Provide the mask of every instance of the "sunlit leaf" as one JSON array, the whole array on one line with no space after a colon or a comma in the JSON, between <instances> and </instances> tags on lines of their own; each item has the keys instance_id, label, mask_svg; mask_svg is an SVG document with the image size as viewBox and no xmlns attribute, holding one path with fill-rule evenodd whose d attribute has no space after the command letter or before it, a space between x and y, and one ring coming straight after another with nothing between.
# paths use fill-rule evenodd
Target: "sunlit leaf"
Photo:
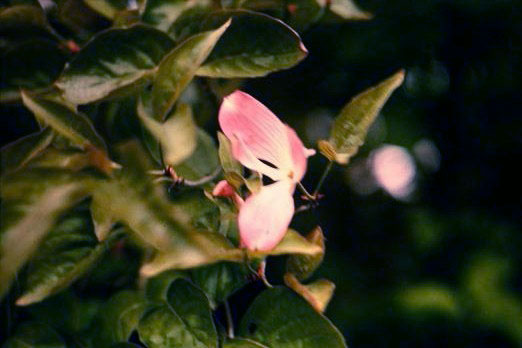
<instances>
[{"instance_id":1,"label":"sunlit leaf","mask_svg":"<svg viewBox=\"0 0 522 348\"><path fill-rule=\"evenodd\" d=\"M208 56L218 41L230 24L229 20L217 29L194 35L182 43L169 53L162 61L158 68L157 74L152 87L152 103L155 117L161 120L163 120L182 92L192 79L200 66Z\"/></svg>"},{"instance_id":2,"label":"sunlit leaf","mask_svg":"<svg viewBox=\"0 0 522 348\"><path fill-rule=\"evenodd\" d=\"M134 143L130 143L120 149L120 160L124 168L115 173L113 178L100 183L94 193L93 199L101 206L106 207L107 213L111 215L114 221L118 221L129 227L135 236L158 251L152 260L142 267L141 273L146 276L153 276L165 270L175 268L187 268L223 260L234 259L240 259L240 251L234 248L221 236L215 233L198 231L183 221L177 219L165 197L160 193L159 188L152 185L152 177L147 181L148 164L142 150Z\"/></svg>"},{"instance_id":3,"label":"sunlit leaf","mask_svg":"<svg viewBox=\"0 0 522 348\"><path fill-rule=\"evenodd\" d=\"M158 140L162 147L163 157L163 163L172 166L179 164L189 157L194 151L197 145L197 127L194 121L190 107L185 104L179 104L176 109L163 124L139 112L138 113L143 124L148 131Z\"/></svg>"},{"instance_id":4,"label":"sunlit leaf","mask_svg":"<svg viewBox=\"0 0 522 348\"><path fill-rule=\"evenodd\" d=\"M45 124L49 125L51 128L77 145L85 149L92 145L104 151L105 145L103 140L97 133L89 119L85 115L71 111L70 109L53 101L35 98L26 92L22 92L23 104L32 111L36 118Z\"/></svg>"},{"instance_id":5,"label":"sunlit leaf","mask_svg":"<svg viewBox=\"0 0 522 348\"><path fill-rule=\"evenodd\" d=\"M114 19L119 12L124 10L127 8L128 0L83 0L86 4L97 12L109 19Z\"/></svg>"},{"instance_id":6,"label":"sunlit leaf","mask_svg":"<svg viewBox=\"0 0 522 348\"><path fill-rule=\"evenodd\" d=\"M404 71L401 70L374 87L370 88L356 96L344 107L334 122L330 134L330 138L328 142L331 150L335 152L335 161L341 164L347 164L350 158L357 153L359 147L363 144L369 128L392 93L397 88L401 85L404 79ZM327 157L332 156L330 152L321 149L323 153Z\"/></svg>"},{"instance_id":7,"label":"sunlit leaf","mask_svg":"<svg viewBox=\"0 0 522 348\"><path fill-rule=\"evenodd\" d=\"M4 295L16 273L32 255L46 234L51 228L60 214L88 195L94 182L93 177L64 170L54 170L34 169L14 175L3 177L0 182L2 188L0 192L2 199L0 241L0 296Z\"/></svg>"},{"instance_id":8,"label":"sunlit leaf","mask_svg":"<svg viewBox=\"0 0 522 348\"><path fill-rule=\"evenodd\" d=\"M143 22L149 24L162 31L167 31L178 18L186 11L197 6L209 6L210 1L206 0L147 0L146 3L142 18Z\"/></svg>"},{"instance_id":9,"label":"sunlit leaf","mask_svg":"<svg viewBox=\"0 0 522 348\"><path fill-rule=\"evenodd\" d=\"M96 322L96 337L95 342L97 347L110 347L113 343L128 341L132 333L137 327L140 320L151 306L142 294L138 292L126 290L118 293L113 296L103 305L98 314Z\"/></svg>"},{"instance_id":10,"label":"sunlit leaf","mask_svg":"<svg viewBox=\"0 0 522 348\"><path fill-rule=\"evenodd\" d=\"M46 128L38 133L34 133L19 139L12 143L1 148L0 153L0 158L1 164L0 168L2 175L7 173L16 171L25 166L30 161L40 154L52 141L54 137L54 134L50 128Z\"/></svg>"},{"instance_id":11,"label":"sunlit leaf","mask_svg":"<svg viewBox=\"0 0 522 348\"><path fill-rule=\"evenodd\" d=\"M40 245L36 254L31 261L28 271L26 289L16 302L17 305L28 305L39 301L65 288L89 270L99 259L107 248L106 243L98 244L93 232L89 217L81 214L77 214L64 218L55 225Z\"/></svg>"},{"instance_id":12,"label":"sunlit leaf","mask_svg":"<svg viewBox=\"0 0 522 348\"><path fill-rule=\"evenodd\" d=\"M47 148L33 160L29 163L28 167L35 168L55 168L68 169L74 171L78 171L93 164L89 155L89 154L78 149L59 149L52 146Z\"/></svg>"},{"instance_id":13,"label":"sunlit leaf","mask_svg":"<svg viewBox=\"0 0 522 348\"><path fill-rule=\"evenodd\" d=\"M314 243L309 241L297 232L291 229L289 229L280 243L272 250L268 252L254 251L249 251L248 254L252 257L260 257L268 255L298 254L314 255L318 255L323 253L323 248L318 245Z\"/></svg>"},{"instance_id":14,"label":"sunlit leaf","mask_svg":"<svg viewBox=\"0 0 522 348\"><path fill-rule=\"evenodd\" d=\"M292 273L287 273L284 278L285 284L305 299L314 309L320 313L324 312L332 296L335 289L335 284L330 281L323 279L317 280L307 285L301 284L297 278Z\"/></svg>"},{"instance_id":15,"label":"sunlit leaf","mask_svg":"<svg viewBox=\"0 0 522 348\"><path fill-rule=\"evenodd\" d=\"M315 311L306 301L290 290L282 287L277 287L266 290L257 297L241 321L239 332L239 336L250 338L270 347L287 348L309 348L326 347L330 348L347 347L342 335L327 318Z\"/></svg>"},{"instance_id":16,"label":"sunlit leaf","mask_svg":"<svg viewBox=\"0 0 522 348\"><path fill-rule=\"evenodd\" d=\"M324 249L325 249L323 232L319 226L318 226L307 235L306 234L306 239L312 243L318 246L322 249L322 252L315 255L292 255L288 257L286 267L287 271L295 275L297 279L304 280L311 276L313 272L317 269L322 262L324 257Z\"/></svg>"},{"instance_id":17,"label":"sunlit leaf","mask_svg":"<svg viewBox=\"0 0 522 348\"><path fill-rule=\"evenodd\" d=\"M271 72L292 67L306 57L307 51L296 32L281 21L266 15L243 10L235 10L218 12L209 16L203 25L203 28L211 28L224 22L232 17L232 24L203 65L197 72L199 76L204 76L230 78L235 77L251 77L264 76Z\"/></svg>"},{"instance_id":18,"label":"sunlit leaf","mask_svg":"<svg viewBox=\"0 0 522 348\"><path fill-rule=\"evenodd\" d=\"M83 104L95 101L114 95L120 94L144 83L154 75L157 66L163 57L173 46L172 40L164 33L152 28L138 25L127 29L112 29L102 32L91 40L76 56L70 63L56 83L66 99L75 104Z\"/></svg>"},{"instance_id":19,"label":"sunlit leaf","mask_svg":"<svg viewBox=\"0 0 522 348\"><path fill-rule=\"evenodd\" d=\"M175 281L170 288L168 292L168 303L158 308L151 311L140 321L138 329L140 337L148 347L152 348L161 347L175 347L200 348L217 347L217 333L213 322L208 300L203 292L186 280L181 279Z\"/></svg>"},{"instance_id":20,"label":"sunlit leaf","mask_svg":"<svg viewBox=\"0 0 522 348\"><path fill-rule=\"evenodd\" d=\"M216 264L199 267L191 270L191 277L196 285L204 291L209 296L213 303L213 307L225 300L233 293L248 282L248 271L245 265L241 264L225 262L216 263Z\"/></svg>"},{"instance_id":21,"label":"sunlit leaf","mask_svg":"<svg viewBox=\"0 0 522 348\"><path fill-rule=\"evenodd\" d=\"M234 338L232 339L226 339L226 340L223 344L223 348L269 348L269 347L258 342L256 342L250 339L242 338Z\"/></svg>"},{"instance_id":22,"label":"sunlit leaf","mask_svg":"<svg viewBox=\"0 0 522 348\"><path fill-rule=\"evenodd\" d=\"M169 269L185 269L213 263L220 261L234 261L239 262L244 259L244 254L242 250L233 247L228 240L221 235L211 232L198 231L192 230L189 235L190 239L188 241L184 241L185 247L179 244L171 247L170 249L160 251L155 254L154 258L147 263L143 265L140 271L143 276L153 276Z\"/></svg>"},{"instance_id":23,"label":"sunlit leaf","mask_svg":"<svg viewBox=\"0 0 522 348\"><path fill-rule=\"evenodd\" d=\"M351 20L367 20L373 17L371 13L362 10L357 6L353 0L329 0L329 10L336 15L344 19Z\"/></svg>"},{"instance_id":24,"label":"sunlit leaf","mask_svg":"<svg viewBox=\"0 0 522 348\"><path fill-rule=\"evenodd\" d=\"M15 334L9 338L2 347L5 348L25 348L29 347L36 348L66 348L67 346L61 337L50 327L44 323L34 322L27 322L21 324L16 330Z\"/></svg>"},{"instance_id":25,"label":"sunlit leaf","mask_svg":"<svg viewBox=\"0 0 522 348\"><path fill-rule=\"evenodd\" d=\"M197 146L191 156L181 163L175 166L174 167L178 175L186 179L193 180L198 180L209 175L211 175L220 169L219 166L218 151L214 141L203 129L198 129L197 138Z\"/></svg>"}]
</instances>

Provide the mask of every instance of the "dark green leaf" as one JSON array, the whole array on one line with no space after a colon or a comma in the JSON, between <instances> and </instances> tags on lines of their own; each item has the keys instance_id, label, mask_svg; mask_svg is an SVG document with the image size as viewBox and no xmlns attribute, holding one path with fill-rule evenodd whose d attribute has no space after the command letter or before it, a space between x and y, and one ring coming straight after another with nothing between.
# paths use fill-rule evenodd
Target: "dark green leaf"
<instances>
[{"instance_id":1,"label":"dark green leaf","mask_svg":"<svg viewBox=\"0 0 522 348\"><path fill-rule=\"evenodd\" d=\"M227 29L231 22L227 21L216 30L197 34L189 38L174 49L163 59L158 68L158 71L152 87L152 103L155 117L161 120L163 120L185 88L193 78L197 70L209 55L216 43Z\"/></svg>"},{"instance_id":2,"label":"dark green leaf","mask_svg":"<svg viewBox=\"0 0 522 348\"><path fill-rule=\"evenodd\" d=\"M204 76L229 78L236 77L251 77L264 76L271 72L289 68L295 65L307 56L307 51L296 32L281 21L266 15L243 10L223 11L210 15L202 28L213 28L232 17L232 23L201 68L197 71L197 75Z\"/></svg>"},{"instance_id":3,"label":"dark green leaf","mask_svg":"<svg viewBox=\"0 0 522 348\"><path fill-rule=\"evenodd\" d=\"M150 307L143 294L133 291L122 291L111 297L107 303L101 308L98 314L98 318L96 327L96 347L109 347L113 344L127 341L130 337L132 333L137 327L140 320Z\"/></svg>"},{"instance_id":4,"label":"dark green leaf","mask_svg":"<svg viewBox=\"0 0 522 348\"><path fill-rule=\"evenodd\" d=\"M0 152L1 168L0 168L2 175L19 170L19 169L24 167L30 161L42 152L52 141L55 135L49 127L39 132L31 134L1 148Z\"/></svg>"},{"instance_id":5,"label":"dark green leaf","mask_svg":"<svg viewBox=\"0 0 522 348\"><path fill-rule=\"evenodd\" d=\"M53 329L46 325L38 322L27 322L22 324L17 328L15 334L1 347L6 348L67 348L64 342L60 337Z\"/></svg>"},{"instance_id":6,"label":"dark green leaf","mask_svg":"<svg viewBox=\"0 0 522 348\"><path fill-rule=\"evenodd\" d=\"M154 75L157 66L163 57L173 46L172 40L165 34L155 29L139 25L126 29L112 29L102 32L93 39L77 54L75 58L68 66L56 84L67 100L75 104L85 104L127 91L138 85L144 83Z\"/></svg>"},{"instance_id":7,"label":"dark green leaf","mask_svg":"<svg viewBox=\"0 0 522 348\"><path fill-rule=\"evenodd\" d=\"M180 14L168 29L169 35L177 42L181 42L191 36L196 34L201 31L201 23L213 10L212 1L198 1L194 6L187 9Z\"/></svg>"},{"instance_id":8,"label":"dark green leaf","mask_svg":"<svg viewBox=\"0 0 522 348\"><path fill-rule=\"evenodd\" d=\"M325 247L324 242L324 236L321 229L318 225L316 228L309 233L306 237L307 240L321 248L322 252L315 255L292 255L288 257L286 267L287 271L295 275L297 279L302 280L309 278L322 262L324 257L324 251Z\"/></svg>"},{"instance_id":9,"label":"dark green leaf","mask_svg":"<svg viewBox=\"0 0 522 348\"><path fill-rule=\"evenodd\" d=\"M31 110L37 119L43 123L48 125L55 131L82 148L95 147L101 150L105 151L105 144L103 140L97 133L90 121L85 115L71 111L70 109L53 101L42 99L38 99L25 92L22 92L23 101L25 106Z\"/></svg>"},{"instance_id":10,"label":"dark green leaf","mask_svg":"<svg viewBox=\"0 0 522 348\"><path fill-rule=\"evenodd\" d=\"M0 84L1 101L3 102L18 100L20 99L19 88L34 89L46 87L53 83L63 69L65 62L65 56L57 44L48 40L34 40L25 41L15 46L4 54L1 59L2 73L2 80ZM14 96L10 100L6 97L10 95Z\"/></svg>"},{"instance_id":11,"label":"dark green leaf","mask_svg":"<svg viewBox=\"0 0 522 348\"><path fill-rule=\"evenodd\" d=\"M241 321L239 332L240 336L254 339L269 347L288 348L315 348L319 347L338 348L347 347L341 334L326 317L318 313L303 299L289 289L281 287L276 287L266 290L257 297Z\"/></svg>"},{"instance_id":12,"label":"dark green leaf","mask_svg":"<svg viewBox=\"0 0 522 348\"><path fill-rule=\"evenodd\" d=\"M288 22L289 25L299 31L302 31L309 27L312 24L320 19L324 13L325 6L326 4L326 0L290 0L287 5L288 11L290 15Z\"/></svg>"},{"instance_id":13,"label":"dark green leaf","mask_svg":"<svg viewBox=\"0 0 522 348\"><path fill-rule=\"evenodd\" d=\"M334 160L341 164L347 164L350 158L357 153L358 149L364 142L368 129L374 121L382 108L394 90L400 86L404 79L404 71L401 70L376 86L368 89L353 98L343 109L335 120L330 133L330 138L328 142L335 154ZM330 151L325 152L322 148L324 156L331 157Z\"/></svg>"},{"instance_id":14,"label":"dark green leaf","mask_svg":"<svg viewBox=\"0 0 522 348\"><path fill-rule=\"evenodd\" d=\"M12 45L17 45L27 40L33 40L36 38L43 38L51 40L54 40L54 35L50 32L50 28L46 19L45 15L40 6L26 5L16 5L0 9L0 36L2 37L2 41L0 41L0 49L4 49L9 47ZM1 72L4 73L5 69Z\"/></svg>"},{"instance_id":15,"label":"dark green leaf","mask_svg":"<svg viewBox=\"0 0 522 348\"><path fill-rule=\"evenodd\" d=\"M147 298L152 301L166 302L169 289L173 282L181 278L184 278L186 275L179 271L166 271L152 278L148 279L145 290Z\"/></svg>"},{"instance_id":16,"label":"dark green leaf","mask_svg":"<svg viewBox=\"0 0 522 348\"><path fill-rule=\"evenodd\" d=\"M206 348L217 347L217 334L214 325L208 301L203 292L186 280L181 279L175 281L170 288L168 294L168 304L158 308L147 314L140 322L138 329L140 337L149 348L162 347Z\"/></svg>"},{"instance_id":17,"label":"dark green leaf","mask_svg":"<svg viewBox=\"0 0 522 348\"><path fill-rule=\"evenodd\" d=\"M85 175L63 170L53 170L33 169L14 175L3 177L0 183L2 189L0 193L2 198L0 241L0 296L5 293L17 271L32 255L41 241L54 224L59 215L80 200L88 195L95 181L92 177Z\"/></svg>"},{"instance_id":18,"label":"dark green leaf","mask_svg":"<svg viewBox=\"0 0 522 348\"><path fill-rule=\"evenodd\" d=\"M226 262L223 262L201 267L191 270L191 276L195 284L205 292L209 296L213 303L213 307L219 303L227 299L229 296L248 282L248 271L244 265L240 264Z\"/></svg>"},{"instance_id":19,"label":"dark green leaf","mask_svg":"<svg viewBox=\"0 0 522 348\"><path fill-rule=\"evenodd\" d=\"M65 288L89 270L92 265L97 262L106 249L106 244L98 244L93 232L89 217L84 214L74 214L63 219L56 225L52 229L42 242L28 269L26 290L16 302L17 305L28 305L39 301Z\"/></svg>"},{"instance_id":20,"label":"dark green leaf","mask_svg":"<svg viewBox=\"0 0 522 348\"><path fill-rule=\"evenodd\" d=\"M45 300L27 307L27 311L30 313L31 317L41 322L44 322L60 332L77 333L84 332L93 322L97 314L100 307L100 303L99 299L78 297L74 292L69 289Z\"/></svg>"}]
</instances>

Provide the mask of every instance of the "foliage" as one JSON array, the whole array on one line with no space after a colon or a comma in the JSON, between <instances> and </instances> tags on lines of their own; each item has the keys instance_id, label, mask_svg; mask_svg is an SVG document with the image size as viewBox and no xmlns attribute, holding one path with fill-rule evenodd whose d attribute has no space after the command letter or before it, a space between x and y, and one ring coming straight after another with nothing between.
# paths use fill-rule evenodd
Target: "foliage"
<instances>
[{"instance_id":1,"label":"foliage","mask_svg":"<svg viewBox=\"0 0 522 348\"><path fill-rule=\"evenodd\" d=\"M227 139L218 133L219 151L212 134L203 129L206 112L214 116L222 97L241 85L241 79L259 77L297 65L309 54L297 32L280 19L285 19L301 31L328 15L345 19L370 19L350 1L300 1L282 7L283 2L249 1L137 1L137 8L128 7L131 1L55 1L43 9L38 3L14 4L1 8L0 41L3 63L10 70L1 83L2 101L24 106L34 117L40 129L2 148L0 262L0 293L9 311L18 312L26 305L28 314L6 330L9 336L4 346L57 346L108 347L140 345L150 347L346 347L345 338L322 313L333 294L334 284L322 279L305 285L299 282L308 279L321 263L325 252L324 238L319 227L306 237L291 228L277 246L269 251L247 250L238 243L237 210L229 200L211 196L212 187L223 177L240 192L255 191L263 182L254 172L249 178L235 159ZM320 141L320 149L330 162L326 174L334 160L344 165L363 142L368 129L389 96L402 83L403 71L356 97L339 114L328 141ZM264 289L241 318L232 318L229 306L238 291L246 291L255 277L266 281L264 272L267 256L289 254L285 283L289 286ZM115 285L97 301L85 302L76 295L77 288L94 286L96 279L113 281ZM81 326L51 318L60 298L67 299L64 318L81 311ZM304 192L311 205L318 200L323 176L312 194ZM130 265L128 269L118 264L120 258Z\"/></svg>"}]
</instances>

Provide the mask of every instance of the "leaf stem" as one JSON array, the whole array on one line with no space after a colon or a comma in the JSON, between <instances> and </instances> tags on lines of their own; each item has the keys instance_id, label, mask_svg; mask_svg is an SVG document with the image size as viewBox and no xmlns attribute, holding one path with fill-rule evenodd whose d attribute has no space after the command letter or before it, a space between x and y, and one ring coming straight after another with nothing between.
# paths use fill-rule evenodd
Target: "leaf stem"
<instances>
[{"instance_id":1,"label":"leaf stem","mask_svg":"<svg viewBox=\"0 0 522 348\"><path fill-rule=\"evenodd\" d=\"M333 166L334 161L329 161L322 174L314 191L312 195L315 199L316 198L326 178L330 171Z\"/></svg>"},{"instance_id":2,"label":"leaf stem","mask_svg":"<svg viewBox=\"0 0 522 348\"><path fill-rule=\"evenodd\" d=\"M303 186L301 182L298 182L297 185L298 188L308 200L315 200L315 197L307 191L305 187Z\"/></svg>"},{"instance_id":3,"label":"leaf stem","mask_svg":"<svg viewBox=\"0 0 522 348\"><path fill-rule=\"evenodd\" d=\"M234 327L233 320L231 312L230 307L227 300L225 300L224 303L225 312L227 321L227 334L230 339L233 339L234 337Z\"/></svg>"}]
</instances>

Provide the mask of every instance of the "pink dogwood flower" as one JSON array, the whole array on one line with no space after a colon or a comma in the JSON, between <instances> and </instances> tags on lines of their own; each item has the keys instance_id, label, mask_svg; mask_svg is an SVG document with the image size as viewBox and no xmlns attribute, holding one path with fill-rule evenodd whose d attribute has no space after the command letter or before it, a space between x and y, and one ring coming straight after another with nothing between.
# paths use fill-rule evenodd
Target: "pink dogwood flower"
<instances>
[{"instance_id":1,"label":"pink dogwood flower","mask_svg":"<svg viewBox=\"0 0 522 348\"><path fill-rule=\"evenodd\" d=\"M251 96L241 91L236 91L224 98L219 113L219 123L222 130L231 143L232 154L243 166L267 176L275 182L262 187L257 193L253 193L243 202L239 206L238 222L241 244L250 250L267 251L272 250L284 237L294 213L294 206L293 195L296 185L305 174L307 165L307 158L316 152L305 147L293 129L283 123L265 106ZM222 183L219 190L231 197L235 197Z\"/></svg>"}]
</instances>

